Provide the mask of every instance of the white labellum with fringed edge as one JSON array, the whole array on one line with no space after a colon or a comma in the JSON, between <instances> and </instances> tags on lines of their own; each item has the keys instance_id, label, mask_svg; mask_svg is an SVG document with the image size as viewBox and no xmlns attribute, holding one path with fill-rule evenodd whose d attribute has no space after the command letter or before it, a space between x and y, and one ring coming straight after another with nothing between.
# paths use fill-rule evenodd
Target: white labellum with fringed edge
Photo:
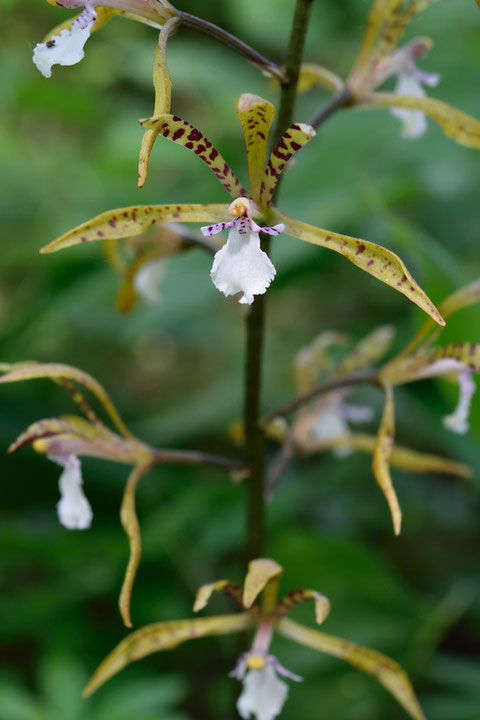
<instances>
[{"instance_id":1,"label":"white labellum with fringed edge","mask_svg":"<svg viewBox=\"0 0 480 720\"><path fill-rule=\"evenodd\" d=\"M235 218L229 223L219 223L201 228L202 233L208 237L218 233L227 228L231 229L226 244L216 253L210 275L215 286L227 296L244 293L238 302L245 304L252 304L255 295L265 293L276 273L275 267L266 253L261 250L259 232L271 235L278 235L284 231L284 225L280 224L270 227L261 227L255 223L251 217L253 204L246 198L239 198L230 205L229 212Z\"/></svg>"}]
</instances>

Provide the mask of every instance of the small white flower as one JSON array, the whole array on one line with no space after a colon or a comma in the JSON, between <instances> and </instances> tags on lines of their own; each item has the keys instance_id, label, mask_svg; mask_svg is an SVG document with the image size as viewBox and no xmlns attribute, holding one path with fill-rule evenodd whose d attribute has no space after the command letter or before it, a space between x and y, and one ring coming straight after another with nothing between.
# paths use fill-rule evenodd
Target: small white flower
<instances>
[{"instance_id":1,"label":"small white flower","mask_svg":"<svg viewBox=\"0 0 480 720\"><path fill-rule=\"evenodd\" d=\"M158 302L160 298L159 286L164 277L166 268L166 261L162 258L157 258L143 264L135 275L134 280L134 288L138 295L146 301L150 303Z\"/></svg>"},{"instance_id":2,"label":"small white flower","mask_svg":"<svg viewBox=\"0 0 480 720\"><path fill-rule=\"evenodd\" d=\"M423 84L432 87L437 85L440 80L440 75L435 73L429 73L419 70L415 65L414 61L410 59L405 59L399 66L396 72L398 80L394 91L397 95L422 98L426 96ZM427 126L427 118L423 111L400 107L391 109L391 114L400 119L403 125L402 132L402 137L410 139L418 139L426 132Z\"/></svg>"},{"instance_id":3,"label":"small white flower","mask_svg":"<svg viewBox=\"0 0 480 720\"><path fill-rule=\"evenodd\" d=\"M71 66L79 62L84 58L84 46L90 35L92 27L96 19L96 12L87 4L82 13L72 24L70 29L63 29L60 34L52 37L47 42L36 44L33 55L33 62L41 73L47 78L51 77L53 65Z\"/></svg>"},{"instance_id":4,"label":"small white flower","mask_svg":"<svg viewBox=\"0 0 480 720\"><path fill-rule=\"evenodd\" d=\"M272 720L280 714L288 694L288 685L277 677L273 664L268 663L261 669L252 669L247 671L243 679L243 690L237 702L237 709L241 717L246 720L253 715L257 720Z\"/></svg>"},{"instance_id":5,"label":"small white flower","mask_svg":"<svg viewBox=\"0 0 480 720\"><path fill-rule=\"evenodd\" d=\"M210 275L215 286L227 296L244 293L238 302L245 304L252 304L255 295L265 293L276 273L274 266L266 253L261 250L259 233L263 232L271 235L279 235L284 229L284 225L280 224L272 227L259 227L249 216L249 201L243 198L230 205L232 214L243 212L228 223L224 222L209 226L202 227L201 231L204 235L209 236L216 234L227 228L231 229L226 243L215 255Z\"/></svg>"},{"instance_id":6,"label":"small white flower","mask_svg":"<svg viewBox=\"0 0 480 720\"><path fill-rule=\"evenodd\" d=\"M81 465L78 457L72 454L65 455L49 456L49 459L56 463L64 468L59 480L59 486L61 498L57 505L57 512L60 523L69 529L86 529L90 527L92 521L93 515L91 507L82 489L82 484Z\"/></svg>"}]
</instances>

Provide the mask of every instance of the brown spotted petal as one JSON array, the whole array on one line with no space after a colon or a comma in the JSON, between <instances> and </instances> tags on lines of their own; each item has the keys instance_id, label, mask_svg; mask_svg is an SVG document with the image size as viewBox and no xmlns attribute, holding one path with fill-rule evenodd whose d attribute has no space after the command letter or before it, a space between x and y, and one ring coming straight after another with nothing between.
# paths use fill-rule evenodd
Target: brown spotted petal
<instances>
[{"instance_id":1,"label":"brown spotted petal","mask_svg":"<svg viewBox=\"0 0 480 720\"><path fill-rule=\"evenodd\" d=\"M75 367L59 363L42 363L31 362L27 363L5 364L0 365L0 371L5 373L0 379L0 384L40 378L48 378L54 381L71 380L86 387L97 399L102 405L119 431L126 437L131 438L131 434L123 422L111 399L100 383L87 373L82 371Z\"/></svg>"},{"instance_id":2,"label":"brown spotted petal","mask_svg":"<svg viewBox=\"0 0 480 720\"><path fill-rule=\"evenodd\" d=\"M384 384L383 387L385 394L385 405L377 437L373 454L373 463L372 467L375 478L387 501L392 516L394 531L396 535L400 535L402 514L393 485L390 473L390 461L394 438L395 421L393 391L391 384Z\"/></svg>"},{"instance_id":3,"label":"brown spotted petal","mask_svg":"<svg viewBox=\"0 0 480 720\"><path fill-rule=\"evenodd\" d=\"M281 620L277 627L279 633L295 642L344 660L357 669L376 678L400 704L414 720L427 720L419 704L407 674L395 661L379 652L328 634L308 628L289 619L285 618Z\"/></svg>"},{"instance_id":4,"label":"brown spotted petal","mask_svg":"<svg viewBox=\"0 0 480 720\"><path fill-rule=\"evenodd\" d=\"M279 578L283 571L282 567L273 560L265 558L261 558L249 562L248 570L244 585L243 594L243 606L248 609L252 606L257 597L266 587L266 586Z\"/></svg>"},{"instance_id":5,"label":"brown spotted petal","mask_svg":"<svg viewBox=\"0 0 480 720\"><path fill-rule=\"evenodd\" d=\"M218 151L212 144L199 130L189 123L174 115L168 114L162 114L155 117L141 121L142 125L153 130L164 137L191 150L210 168L219 181L233 198L247 195L246 191L241 185L238 179Z\"/></svg>"},{"instance_id":6,"label":"brown spotted petal","mask_svg":"<svg viewBox=\"0 0 480 720\"><path fill-rule=\"evenodd\" d=\"M315 604L315 614L317 623L321 625L330 612L330 603L327 597L317 591L309 590L297 590L290 592L281 599L277 605L275 615L280 618L286 615L297 605L307 601L313 600Z\"/></svg>"},{"instance_id":7,"label":"brown spotted petal","mask_svg":"<svg viewBox=\"0 0 480 720\"><path fill-rule=\"evenodd\" d=\"M406 108L423 112L437 122L445 134L459 144L475 149L480 149L480 121L473 117L441 101L430 97L411 97L399 95L395 93L378 92L361 96L359 100L360 106L372 108L382 107Z\"/></svg>"},{"instance_id":8,"label":"brown spotted petal","mask_svg":"<svg viewBox=\"0 0 480 720\"><path fill-rule=\"evenodd\" d=\"M274 108L272 104L258 96L251 94L243 94L237 99L236 106L237 114L240 120L246 144L249 175L250 194L254 201L259 201L260 188L265 171L266 154L268 137L274 114Z\"/></svg>"},{"instance_id":9,"label":"brown spotted petal","mask_svg":"<svg viewBox=\"0 0 480 720\"><path fill-rule=\"evenodd\" d=\"M243 589L238 585L227 580L222 580L203 585L198 589L193 609L195 613L205 608L208 603L213 592L220 592L232 599L242 607L242 603Z\"/></svg>"},{"instance_id":10,"label":"brown spotted petal","mask_svg":"<svg viewBox=\"0 0 480 720\"><path fill-rule=\"evenodd\" d=\"M334 251L341 254L358 267L402 293L434 319L437 324L444 326L445 322L437 309L413 278L401 259L391 251L377 244L327 231L293 219L273 208L270 216L276 221L281 222L285 225L285 232L292 236L305 241Z\"/></svg>"},{"instance_id":11,"label":"brown spotted petal","mask_svg":"<svg viewBox=\"0 0 480 720\"><path fill-rule=\"evenodd\" d=\"M284 133L270 155L260 189L260 203L268 207L272 198L273 193L278 181L288 162L293 156L298 151L316 135L315 131L310 125L298 123L294 123Z\"/></svg>"},{"instance_id":12,"label":"brown spotted petal","mask_svg":"<svg viewBox=\"0 0 480 720\"><path fill-rule=\"evenodd\" d=\"M452 372L458 372L463 367L474 372L480 372L480 344L476 343L462 342L464 343L452 343L441 347L418 351L410 357L395 359L386 365L381 371L381 379L395 384L402 384L420 379L442 375ZM448 364L449 359L452 363ZM439 364L444 361L442 365Z\"/></svg>"},{"instance_id":13,"label":"brown spotted petal","mask_svg":"<svg viewBox=\"0 0 480 720\"><path fill-rule=\"evenodd\" d=\"M159 35L159 40L155 50L153 64L153 81L155 93L154 113L153 117L170 112L172 84L168 70L166 54L166 47L168 39L179 23L178 17L173 17L164 25ZM138 173L138 187L143 187L147 176L149 160L153 146L158 135L158 129L154 128L147 128L142 141L139 158Z\"/></svg>"},{"instance_id":14,"label":"brown spotted petal","mask_svg":"<svg viewBox=\"0 0 480 720\"><path fill-rule=\"evenodd\" d=\"M248 613L235 614L209 618L200 618L168 622L162 622L149 625L127 636L105 659L97 669L84 690L83 696L89 696L110 678L119 672L129 664L155 652L173 649L185 641L206 636L230 634L246 630L253 626L254 621Z\"/></svg>"},{"instance_id":15,"label":"brown spotted petal","mask_svg":"<svg viewBox=\"0 0 480 720\"><path fill-rule=\"evenodd\" d=\"M224 220L228 213L228 204L186 204L181 205L154 205L127 207L105 212L71 230L41 249L40 253L49 253L86 242L131 237L145 232L159 223L176 221L183 222L213 222Z\"/></svg>"},{"instance_id":16,"label":"brown spotted petal","mask_svg":"<svg viewBox=\"0 0 480 720\"><path fill-rule=\"evenodd\" d=\"M375 364L386 354L392 343L395 331L393 326L385 325L377 328L370 333L356 344L353 349L343 360L338 370L338 375L344 375L368 368Z\"/></svg>"},{"instance_id":17,"label":"brown spotted petal","mask_svg":"<svg viewBox=\"0 0 480 720\"><path fill-rule=\"evenodd\" d=\"M346 83L349 88L356 91L376 84L378 67L396 50L406 28L416 14L424 10L436 0L376 0L369 14L361 48L353 69Z\"/></svg>"}]
</instances>

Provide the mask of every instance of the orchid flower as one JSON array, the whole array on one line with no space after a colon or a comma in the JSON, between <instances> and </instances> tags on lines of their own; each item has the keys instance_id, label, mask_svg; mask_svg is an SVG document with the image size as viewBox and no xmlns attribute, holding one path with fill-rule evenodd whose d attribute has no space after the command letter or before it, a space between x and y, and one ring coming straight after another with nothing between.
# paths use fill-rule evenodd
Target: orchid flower
<instances>
[{"instance_id":1,"label":"orchid flower","mask_svg":"<svg viewBox=\"0 0 480 720\"><path fill-rule=\"evenodd\" d=\"M359 670L375 677L393 696L414 720L426 720L407 676L397 663L381 653L331 635L311 629L286 617L294 607L306 601L314 601L316 622L321 624L329 614L330 604L325 596L315 591L303 589L291 591L278 600L278 583L283 570L274 560L262 558L250 562L243 587L227 580L222 580L204 585L198 591L194 605L195 613L205 608L213 592L221 592L240 605L241 612L229 615L155 623L142 628L127 636L100 664L84 690L84 695L88 696L129 664L154 652L173 649L185 641L197 638L255 630L254 638L251 650L241 655L230 676L241 681L243 686L236 708L243 719L254 717L258 720L272 720L279 715L288 695L288 685L280 677L298 682L302 678L283 666L270 651L270 645L275 632L298 643L344 660Z\"/></svg>"},{"instance_id":2,"label":"orchid flower","mask_svg":"<svg viewBox=\"0 0 480 720\"><path fill-rule=\"evenodd\" d=\"M12 443L8 451L12 452L26 445L32 445L35 450L64 468L59 481L61 496L57 509L60 522L69 529L84 529L89 527L93 516L91 508L83 492L80 457L89 456L129 465L133 467L125 487L120 514L122 525L129 539L130 555L119 600L120 610L125 624L131 627L130 612L130 597L141 553L140 531L135 509L135 492L137 484L153 465L155 450L133 436L123 422L104 388L93 377L78 369L64 364L19 363L0 365L0 384L42 378L49 378L68 389L85 417L73 415L43 419L32 424ZM77 385L85 387L101 404L116 428L115 432L106 427L87 403Z\"/></svg>"},{"instance_id":3,"label":"orchid flower","mask_svg":"<svg viewBox=\"0 0 480 720\"><path fill-rule=\"evenodd\" d=\"M373 470L377 481L388 502L392 516L395 533L399 535L401 524L401 512L390 474L390 465L395 426L394 387L426 378L440 377L453 378L458 382L460 394L457 407L454 412L444 418L444 426L455 433L465 433L468 429L468 417L475 386L472 375L480 372L480 344L467 342L453 343L438 347L432 346L439 333L428 320L417 334L402 352L384 365L378 373L378 380L385 392L385 404L373 455ZM438 308L446 319L458 311L480 301L480 281L476 281L452 294Z\"/></svg>"},{"instance_id":4,"label":"orchid flower","mask_svg":"<svg viewBox=\"0 0 480 720\"><path fill-rule=\"evenodd\" d=\"M91 34L105 24L113 14L118 14L142 22L157 28L161 28L165 21L176 15L176 11L170 3L164 0L46 0L51 4L71 9L76 8L82 8L80 15L63 23L50 32L45 42L37 44L34 49L33 62L42 74L47 78L51 77L52 67L56 65L71 66L81 61L84 56L84 47Z\"/></svg>"},{"instance_id":5,"label":"orchid flower","mask_svg":"<svg viewBox=\"0 0 480 720\"><path fill-rule=\"evenodd\" d=\"M375 0L369 13L360 50L350 73L345 81L330 70L320 65L309 63L302 66L299 81L299 91L306 91L316 84L338 94L344 106L373 109L386 107L394 110L394 115L403 122L403 136L409 138L421 137L426 128L426 115L437 122L444 133L459 144L480 150L480 121L440 100L426 96L423 86L433 87L438 84L440 77L437 73L426 72L416 67L415 61L423 57L433 45L429 38L421 37L398 49L403 34L416 15L429 7L435 0ZM378 87L388 78L394 76L398 79L394 92L377 91Z\"/></svg>"},{"instance_id":6,"label":"orchid flower","mask_svg":"<svg viewBox=\"0 0 480 720\"><path fill-rule=\"evenodd\" d=\"M330 450L339 458L347 457L354 450L374 455L374 475L391 508L395 523L399 523L398 506L391 482L386 481L382 463L378 461L380 439L371 433L352 431L349 424L365 422L373 418L372 407L352 404L346 401L350 388L341 388L317 395L300 405L289 427L283 417L271 414L264 430L270 439L282 445L267 478L270 493L286 465L294 455L311 456ZM331 350L333 346L345 345L347 338L339 333L330 331L322 333L310 345L303 348L296 355L294 364L296 389L298 398L315 391L318 384L340 381L344 377L374 369L376 364L386 353L393 339L393 329L389 326L380 326L361 340L335 365L331 358ZM427 474L446 474L467 478L471 477L471 469L466 465L437 455L424 453L392 443L388 448L388 465L407 472ZM452 430L464 429L472 391L471 371L462 367L460 375L462 385L465 389L456 411L443 421ZM429 375L449 372L445 359L428 370ZM235 438L242 443L241 428L234 426ZM449 360L451 370L459 369L461 364ZM383 367L378 372L380 387L383 382ZM395 530L399 532L399 525L395 524Z\"/></svg>"},{"instance_id":7,"label":"orchid flower","mask_svg":"<svg viewBox=\"0 0 480 720\"><path fill-rule=\"evenodd\" d=\"M161 114L144 121L144 126L192 151L209 167L235 202L229 204L157 205L129 207L106 212L68 232L42 249L46 253L91 241L130 237L144 232L157 224L172 221L213 223L205 232L213 233L229 227L229 242L216 257L212 269L212 279L225 293L242 292L242 302L250 302L256 294L263 293L273 277L274 269L263 255L258 245L259 231L278 235L283 225L286 233L294 237L341 254L357 266L394 288L418 305L440 325L444 322L436 308L415 281L399 257L390 251L374 243L324 230L291 218L271 206L271 199L278 180L292 156L315 135L310 126L294 123L288 128L272 151L265 167L268 134L275 110L270 103L254 95L241 95L237 103L237 111L245 136L251 193L247 192L219 152L205 136L188 122L170 114ZM261 225L271 220L276 224Z\"/></svg>"}]
</instances>

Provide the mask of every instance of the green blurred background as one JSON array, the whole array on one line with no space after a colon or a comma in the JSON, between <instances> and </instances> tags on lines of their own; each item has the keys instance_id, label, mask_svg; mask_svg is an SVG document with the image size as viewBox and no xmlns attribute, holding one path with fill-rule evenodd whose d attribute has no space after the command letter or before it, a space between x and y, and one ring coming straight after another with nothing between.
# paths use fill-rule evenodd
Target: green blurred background
<instances>
[{"instance_id":1,"label":"green blurred background","mask_svg":"<svg viewBox=\"0 0 480 720\"><path fill-rule=\"evenodd\" d=\"M155 145L147 185L136 189L136 163L142 132L136 119L152 114L151 67L156 31L116 17L87 43L85 61L73 68L56 68L48 81L31 64L32 46L69 13L36 0L2 0L1 106L1 206L0 359L9 362L30 359L71 363L91 373L110 391L133 431L154 444L232 453L226 429L241 414L243 350L242 307L218 294L208 277L210 258L198 250L169 261L159 305L141 304L130 316L120 316L113 305L119 282L96 243L41 257L37 249L64 231L106 209L139 203L225 202L225 193L207 168L184 149L160 139ZM410 673L429 720L476 720L480 719L479 482L480 400L474 397L471 432L463 438L447 433L440 420L456 403L456 388L444 382L424 381L397 392L397 439L402 444L468 462L474 468L475 480L393 474L404 513L403 535L394 539L386 505L372 478L369 458L356 453L341 461L328 454L288 468L269 511L268 553L285 566L284 590L309 586L329 595L333 609L324 629L396 657ZM69 532L56 522L58 468L27 448L12 457L1 454L2 510L0 720L164 720L230 718L237 684L227 678L238 650L235 638L199 640L133 665L87 701L79 699L82 685L104 655L125 635L116 605L128 548L117 517L127 468L89 459L84 461L85 487L96 516L89 532ZM434 302L478 277L480 153L455 145L432 123L421 142L401 140L398 123L387 111L343 112L328 122L286 175L279 207L302 220L378 242L399 253ZM190 616L195 587L223 575L240 582L244 571L239 561L244 535L244 487L231 485L221 471L164 467L151 472L138 489L138 510L145 549L133 597L134 625ZM293 396L292 357L323 329L337 329L358 339L379 324L394 323L397 333L394 348L400 349L423 320L421 312L400 295L338 256L283 236L273 242L278 275L269 292L264 404L265 412ZM168 44L174 111L202 128L244 180L246 176L243 140L233 104L240 92L254 92L276 101L276 91L260 73L228 49L185 30ZM381 687L345 664L276 639L273 649L283 664L306 679L301 685L292 684L284 719L391 720L407 717ZM407 35L429 35L436 44L422 66L444 76L433 95L479 117L480 13L473 0L441 1L416 20ZM223 25L278 62L283 61L294 0L179 1L180 7ZM322 63L344 76L355 57L369 0L317 0L309 32L306 59ZM46 381L1 387L0 424L1 451L32 421L73 411L68 394ZM453 317L441 340L479 341L480 310L474 308ZM300 99L295 118L307 122L329 96L316 89ZM365 390L357 398L374 402L379 417L379 396ZM212 613L230 610L223 598L212 600ZM312 624L312 608L295 615Z\"/></svg>"}]
</instances>

